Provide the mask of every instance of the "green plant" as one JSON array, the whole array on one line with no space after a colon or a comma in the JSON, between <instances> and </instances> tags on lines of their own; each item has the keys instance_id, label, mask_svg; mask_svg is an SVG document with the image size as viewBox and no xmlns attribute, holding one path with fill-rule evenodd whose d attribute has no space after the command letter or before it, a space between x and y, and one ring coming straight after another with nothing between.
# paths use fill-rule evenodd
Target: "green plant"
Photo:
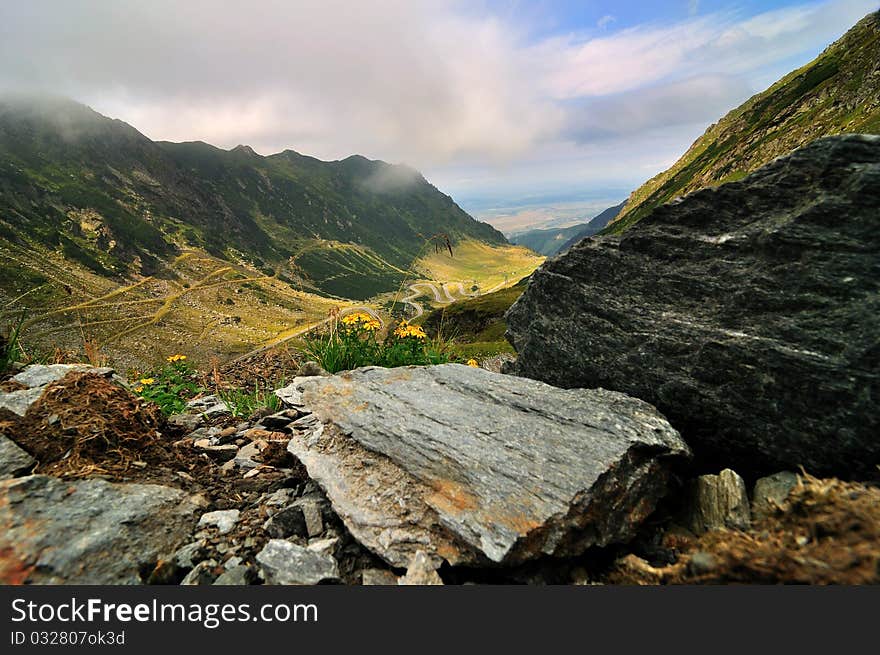
<instances>
[{"instance_id":1,"label":"green plant","mask_svg":"<svg viewBox=\"0 0 880 655\"><path fill-rule=\"evenodd\" d=\"M23 356L24 353L20 343L20 333L24 320L24 313L22 313L17 321L7 328L4 334L0 334L0 373L5 372L19 356Z\"/></svg>"},{"instance_id":2,"label":"green plant","mask_svg":"<svg viewBox=\"0 0 880 655\"><path fill-rule=\"evenodd\" d=\"M167 358L167 364L162 368L137 379L134 391L140 396L157 404L165 415L169 415L182 412L185 408L188 400L205 390L195 383L196 372L186 361L186 355L173 355Z\"/></svg>"},{"instance_id":3,"label":"green plant","mask_svg":"<svg viewBox=\"0 0 880 655\"><path fill-rule=\"evenodd\" d=\"M333 373L371 365L388 367L439 364L450 361L449 344L438 339L430 340L421 327L402 321L383 339L379 339L380 322L366 313L354 313L339 319L333 318L329 332L323 335L311 336L306 339L305 351L327 371Z\"/></svg>"},{"instance_id":4,"label":"green plant","mask_svg":"<svg viewBox=\"0 0 880 655\"><path fill-rule=\"evenodd\" d=\"M233 417L250 417L258 410L267 408L273 412L281 411L282 405L280 399L274 394L273 389L285 385L283 380L278 384L265 388L261 388L258 383L254 391L239 389L222 390L218 391L219 397L227 404Z\"/></svg>"}]
</instances>

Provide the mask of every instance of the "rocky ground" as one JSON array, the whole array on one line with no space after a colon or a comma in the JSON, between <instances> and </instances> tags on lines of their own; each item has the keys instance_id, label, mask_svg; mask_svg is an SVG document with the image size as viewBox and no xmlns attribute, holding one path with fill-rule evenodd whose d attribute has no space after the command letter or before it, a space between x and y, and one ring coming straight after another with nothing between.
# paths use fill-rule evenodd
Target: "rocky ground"
<instances>
[{"instance_id":1,"label":"rocky ground","mask_svg":"<svg viewBox=\"0 0 880 655\"><path fill-rule=\"evenodd\" d=\"M77 365L33 365L0 382L0 581L14 583L298 584L624 583L629 584L730 583L880 583L880 411L877 206L880 200L880 137L844 136L822 139L738 181L661 207L622 236L602 236L583 242L538 270L508 316L508 333L519 354L486 362L483 368L450 364L429 367L363 368L333 376L282 351L259 353L208 372L202 388L275 389L276 407L239 420L217 395L192 398L185 413L167 418L145 400L132 394L114 370Z\"/></svg>"},{"instance_id":2,"label":"rocky ground","mask_svg":"<svg viewBox=\"0 0 880 655\"><path fill-rule=\"evenodd\" d=\"M166 421L153 407L132 394L111 370L69 365L32 366L4 382L0 400L0 580L6 583L171 584L452 584L475 583L584 584L609 583L648 584L749 582L864 583L880 581L880 490L870 485L785 473L759 480L749 495L743 480L732 471L687 480L689 450L676 431L648 404L613 392L556 389L540 383L458 365L424 368L370 369L329 377L310 364L280 393L285 409L237 422L218 398L207 396L192 401L187 412Z\"/></svg>"}]
</instances>

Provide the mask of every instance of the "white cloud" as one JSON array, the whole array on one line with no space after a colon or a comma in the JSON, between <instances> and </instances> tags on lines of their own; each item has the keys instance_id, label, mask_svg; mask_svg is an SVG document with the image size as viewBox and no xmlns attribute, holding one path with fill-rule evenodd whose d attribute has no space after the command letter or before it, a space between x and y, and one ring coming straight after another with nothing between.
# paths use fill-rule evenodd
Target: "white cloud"
<instances>
[{"instance_id":1,"label":"white cloud","mask_svg":"<svg viewBox=\"0 0 880 655\"><path fill-rule=\"evenodd\" d=\"M218 3L205 0L28 1L0 3L0 88L38 88L78 98L104 113L128 121L154 139L204 140L226 148L245 142L264 154L290 148L325 158L343 157L354 152L442 172L438 183L463 179L462 170L479 171L467 180L518 180L530 184L595 175L607 180L608 162L590 160L625 151L632 159L613 162L619 174L641 169L645 162L666 161L687 146L691 137L774 75L786 72L792 57L805 57L838 36L878 3L865 0L832 0L786 8L748 18L731 11L619 30L611 15L599 19L601 33L571 34L530 42L526 26L476 10L463 0L376 0L359 4L344 0L267 0L245 3Z\"/></svg>"},{"instance_id":2,"label":"white cloud","mask_svg":"<svg viewBox=\"0 0 880 655\"><path fill-rule=\"evenodd\" d=\"M597 27L603 30L610 26L610 25L616 21L616 18L612 15L603 15L597 22Z\"/></svg>"}]
</instances>

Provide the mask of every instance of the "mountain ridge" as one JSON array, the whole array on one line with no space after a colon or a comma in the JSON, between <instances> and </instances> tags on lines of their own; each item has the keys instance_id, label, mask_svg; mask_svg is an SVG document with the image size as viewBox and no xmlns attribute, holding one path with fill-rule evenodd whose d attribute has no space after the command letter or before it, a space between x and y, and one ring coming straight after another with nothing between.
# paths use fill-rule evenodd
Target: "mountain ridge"
<instances>
[{"instance_id":1,"label":"mountain ridge","mask_svg":"<svg viewBox=\"0 0 880 655\"><path fill-rule=\"evenodd\" d=\"M263 157L244 144L227 150L199 141L178 143L151 140L133 127L64 98L0 97L0 236L13 240L25 234L48 247L61 249L99 274L119 276L156 273L162 260L188 247L201 247L214 256L228 257L233 250L259 266L285 270L315 291L351 297L365 297L395 288L406 268L417 258L427 239L440 232L453 243L467 238L499 245L508 243L502 234L487 224L476 221L414 169L356 155L328 163L290 150ZM86 238L71 213L91 212L90 225L100 224L98 237Z\"/></svg>"},{"instance_id":2,"label":"mountain ridge","mask_svg":"<svg viewBox=\"0 0 880 655\"><path fill-rule=\"evenodd\" d=\"M618 234L645 217L656 207L695 190L737 180L767 163L821 137L842 133L880 133L880 10L866 16L810 63L789 73L765 90L757 94L710 126L672 167L652 178L633 192L620 213L604 232Z\"/></svg>"}]
</instances>

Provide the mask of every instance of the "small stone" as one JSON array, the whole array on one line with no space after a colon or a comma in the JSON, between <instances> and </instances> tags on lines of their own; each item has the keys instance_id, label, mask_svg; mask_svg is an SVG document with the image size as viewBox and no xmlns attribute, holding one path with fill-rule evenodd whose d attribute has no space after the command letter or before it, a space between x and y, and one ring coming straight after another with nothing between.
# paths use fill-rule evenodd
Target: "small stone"
<instances>
[{"instance_id":1,"label":"small stone","mask_svg":"<svg viewBox=\"0 0 880 655\"><path fill-rule=\"evenodd\" d=\"M205 560L196 565L185 577L180 584L184 586L209 585L213 583L216 577L213 570L217 564L211 560Z\"/></svg>"},{"instance_id":2,"label":"small stone","mask_svg":"<svg viewBox=\"0 0 880 655\"><path fill-rule=\"evenodd\" d=\"M196 564L205 558L207 554L207 543L203 540L199 540L187 544L178 549L174 554L172 558L172 562L179 567L185 569L190 569L194 568Z\"/></svg>"},{"instance_id":3,"label":"small stone","mask_svg":"<svg viewBox=\"0 0 880 655\"><path fill-rule=\"evenodd\" d=\"M0 479L5 479L12 478L27 472L36 464L36 460L9 438L0 435Z\"/></svg>"},{"instance_id":4,"label":"small stone","mask_svg":"<svg viewBox=\"0 0 880 655\"><path fill-rule=\"evenodd\" d=\"M210 512L203 514L198 523L198 527L208 527L212 526L217 528L219 534L225 534L229 532L233 529L239 518L240 512L237 508L229 510L223 510Z\"/></svg>"},{"instance_id":5,"label":"small stone","mask_svg":"<svg viewBox=\"0 0 880 655\"><path fill-rule=\"evenodd\" d=\"M780 506L787 498L790 493L798 484L798 477L794 472L784 471L757 480L754 487L752 506L752 515L754 520L761 520L771 515L776 507Z\"/></svg>"},{"instance_id":6,"label":"small stone","mask_svg":"<svg viewBox=\"0 0 880 655\"><path fill-rule=\"evenodd\" d=\"M293 536L308 537L308 530L306 521L302 507L297 505L292 505L279 511L267 520L264 524L264 529L269 536L275 538L285 538Z\"/></svg>"},{"instance_id":7,"label":"small stone","mask_svg":"<svg viewBox=\"0 0 880 655\"><path fill-rule=\"evenodd\" d=\"M398 586L398 577L392 571L385 569L374 569L364 569L362 572L362 585L367 586Z\"/></svg>"},{"instance_id":8,"label":"small stone","mask_svg":"<svg viewBox=\"0 0 880 655\"><path fill-rule=\"evenodd\" d=\"M252 428L246 432L244 436L252 441L256 441L260 440L269 442L270 441L283 441L285 442L289 440L289 435L278 431L272 431L256 428Z\"/></svg>"},{"instance_id":9,"label":"small stone","mask_svg":"<svg viewBox=\"0 0 880 655\"><path fill-rule=\"evenodd\" d=\"M697 551L692 554L688 564L688 572L692 575L697 576L704 575L711 572L716 569L718 565L714 556L708 553L701 551Z\"/></svg>"},{"instance_id":10,"label":"small stone","mask_svg":"<svg viewBox=\"0 0 880 655\"><path fill-rule=\"evenodd\" d=\"M324 530L321 508L318 503L310 499L300 499L296 504L301 508L306 524L308 537L314 537L320 535Z\"/></svg>"},{"instance_id":11,"label":"small stone","mask_svg":"<svg viewBox=\"0 0 880 655\"><path fill-rule=\"evenodd\" d=\"M281 412L267 416L261 419L261 424L266 428L272 430L281 430L286 428L289 424L300 416L300 412L295 409L288 409Z\"/></svg>"},{"instance_id":12,"label":"small stone","mask_svg":"<svg viewBox=\"0 0 880 655\"><path fill-rule=\"evenodd\" d=\"M314 552L285 540L273 539L256 555L257 562L261 565L266 583L277 585L313 585L318 583L338 580L339 576L337 561L329 556Z\"/></svg>"},{"instance_id":13,"label":"small stone","mask_svg":"<svg viewBox=\"0 0 880 655\"><path fill-rule=\"evenodd\" d=\"M334 555L339 542L338 537L332 537L330 538L323 538L311 539L308 544L307 548L312 551L315 552L328 555Z\"/></svg>"},{"instance_id":14,"label":"small stone","mask_svg":"<svg viewBox=\"0 0 880 655\"><path fill-rule=\"evenodd\" d=\"M751 522L748 498L744 482L740 476L730 469L724 469L717 475L704 475L697 478L691 485L685 519L687 525L693 533L699 535L713 529L726 528L744 530L749 528Z\"/></svg>"},{"instance_id":15,"label":"small stone","mask_svg":"<svg viewBox=\"0 0 880 655\"><path fill-rule=\"evenodd\" d=\"M238 565L227 568L213 583L213 585L222 586L242 586L249 585L252 578L253 574L249 567L244 565Z\"/></svg>"},{"instance_id":16,"label":"small stone","mask_svg":"<svg viewBox=\"0 0 880 655\"><path fill-rule=\"evenodd\" d=\"M438 564L433 560L423 551L419 550L413 556L407 568L406 574L398 580L398 584L404 586L427 585L443 585L442 580L436 571Z\"/></svg>"},{"instance_id":17,"label":"small stone","mask_svg":"<svg viewBox=\"0 0 880 655\"><path fill-rule=\"evenodd\" d=\"M330 376L330 373L314 361L306 361L300 368L297 373L298 378L299 377L325 376L324 377Z\"/></svg>"},{"instance_id":18,"label":"small stone","mask_svg":"<svg viewBox=\"0 0 880 655\"><path fill-rule=\"evenodd\" d=\"M235 458L239 451L238 447L233 444L228 444L226 445L200 446L196 447L202 452L206 454L215 461L224 462Z\"/></svg>"},{"instance_id":19,"label":"small stone","mask_svg":"<svg viewBox=\"0 0 880 655\"><path fill-rule=\"evenodd\" d=\"M241 447L235 457L234 461L236 468L251 469L260 466L260 463L254 460L253 458L259 455L260 451L259 445L254 442L253 442Z\"/></svg>"},{"instance_id":20,"label":"small stone","mask_svg":"<svg viewBox=\"0 0 880 655\"><path fill-rule=\"evenodd\" d=\"M203 422L203 418L200 414L183 413L173 415L168 418L168 423L187 431L187 432L191 432L199 428Z\"/></svg>"}]
</instances>

